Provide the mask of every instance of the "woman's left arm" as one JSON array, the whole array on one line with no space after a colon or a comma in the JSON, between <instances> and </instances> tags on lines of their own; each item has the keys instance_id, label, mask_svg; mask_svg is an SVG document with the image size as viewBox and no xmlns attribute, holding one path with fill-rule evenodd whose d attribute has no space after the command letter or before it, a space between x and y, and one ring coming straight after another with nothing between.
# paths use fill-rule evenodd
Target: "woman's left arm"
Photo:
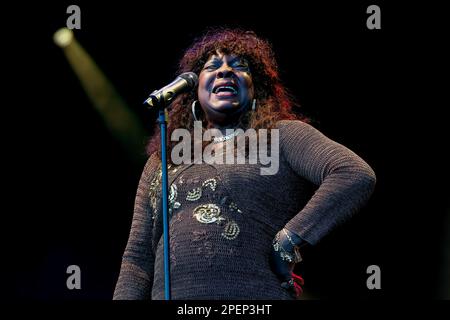
<instances>
[{"instance_id":1,"label":"woman's left arm","mask_svg":"<svg viewBox=\"0 0 450 320\"><path fill-rule=\"evenodd\" d=\"M280 151L291 167L296 173L318 186L317 190L301 211L297 214L284 227L310 244L315 244L334 227L362 208L370 197L374 189L376 181L375 173L367 163L352 151L346 147L328 138L312 126L300 121L281 121L279 125L280 131Z\"/></svg>"},{"instance_id":2,"label":"woman's left arm","mask_svg":"<svg viewBox=\"0 0 450 320\"><path fill-rule=\"evenodd\" d=\"M303 278L293 273L294 265L302 260L299 248L307 243L315 244L334 227L360 209L368 200L374 189L376 179L375 174L369 165L353 152L342 145L328 138L319 131L304 122L296 121L280 121L279 125L280 133L280 151L293 170L299 175L318 186L317 190L307 203L277 234L273 242L273 249L271 255L271 266L274 272L279 278L282 286L294 297L298 297L302 292Z\"/></svg>"}]
</instances>

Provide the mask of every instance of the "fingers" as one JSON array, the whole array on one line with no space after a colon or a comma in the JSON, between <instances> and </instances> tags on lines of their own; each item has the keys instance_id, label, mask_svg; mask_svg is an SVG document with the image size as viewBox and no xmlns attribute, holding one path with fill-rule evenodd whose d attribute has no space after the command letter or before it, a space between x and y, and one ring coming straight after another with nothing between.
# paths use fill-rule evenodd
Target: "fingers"
<instances>
[{"instance_id":1,"label":"fingers","mask_svg":"<svg viewBox=\"0 0 450 320\"><path fill-rule=\"evenodd\" d=\"M295 282L299 284L300 285L304 285L304 280L301 276L296 274L292 272L291 271L291 275Z\"/></svg>"},{"instance_id":2,"label":"fingers","mask_svg":"<svg viewBox=\"0 0 450 320\"><path fill-rule=\"evenodd\" d=\"M291 278L292 266L286 261L282 259L281 258L277 252L273 252L272 254L271 265L272 269L277 276L281 281L287 281Z\"/></svg>"},{"instance_id":3,"label":"fingers","mask_svg":"<svg viewBox=\"0 0 450 320\"><path fill-rule=\"evenodd\" d=\"M296 299L296 298L300 297L303 292L303 290L299 284L297 283L291 278L289 281L283 282L281 283L281 287L287 290L292 297Z\"/></svg>"},{"instance_id":4,"label":"fingers","mask_svg":"<svg viewBox=\"0 0 450 320\"><path fill-rule=\"evenodd\" d=\"M287 281L282 282L281 285L284 289L286 289L293 298L297 298L301 296L303 292L301 285L304 285L304 281L302 277L292 272L291 273L291 278Z\"/></svg>"},{"instance_id":5,"label":"fingers","mask_svg":"<svg viewBox=\"0 0 450 320\"><path fill-rule=\"evenodd\" d=\"M295 282L294 283L294 287L296 295L296 297L300 297L303 292L303 290L301 286Z\"/></svg>"},{"instance_id":6,"label":"fingers","mask_svg":"<svg viewBox=\"0 0 450 320\"><path fill-rule=\"evenodd\" d=\"M293 273L293 271L295 264L287 261L283 259L278 252L274 251L273 250L270 261L272 269L277 276L281 282L282 288L286 289L293 298L298 298L303 292L302 285L304 285L304 279L299 275Z\"/></svg>"}]
</instances>

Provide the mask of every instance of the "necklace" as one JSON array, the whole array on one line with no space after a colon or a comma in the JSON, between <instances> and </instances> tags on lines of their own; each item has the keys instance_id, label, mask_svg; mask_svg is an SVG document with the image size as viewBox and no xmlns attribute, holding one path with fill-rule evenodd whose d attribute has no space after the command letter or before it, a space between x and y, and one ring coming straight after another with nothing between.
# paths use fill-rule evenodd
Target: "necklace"
<instances>
[{"instance_id":1,"label":"necklace","mask_svg":"<svg viewBox=\"0 0 450 320\"><path fill-rule=\"evenodd\" d=\"M222 142L229 140L235 136L238 135L239 131L234 130L233 133L224 136L218 137L214 137L213 142L214 144Z\"/></svg>"}]
</instances>

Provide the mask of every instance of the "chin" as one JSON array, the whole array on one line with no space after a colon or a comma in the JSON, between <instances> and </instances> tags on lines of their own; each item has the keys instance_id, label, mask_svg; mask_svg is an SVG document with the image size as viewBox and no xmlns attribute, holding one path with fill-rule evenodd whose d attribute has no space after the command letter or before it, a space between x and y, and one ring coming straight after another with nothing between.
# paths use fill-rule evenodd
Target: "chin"
<instances>
[{"instance_id":1,"label":"chin","mask_svg":"<svg viewBox=\"0 0 450 320\"><path fill-rule=\"evenodd\" d=\"M215 111L219 113L226 114L232 114L239 110L240 109L234 106L224 106L222 107L214 108L214 112Z\"/></svg>"},{"instance_id":2,"label":"chin","mask_svg":"<svg viewBox=\"0 0 450 320\"><path fill-rule=\"evenodd\" d=\"M239 109L240 107L239 103L236 102L222 101L218 103L211 107L216 111L219 112L226 112L226 113L235 111Z\"/></svg>"}]
</instances>

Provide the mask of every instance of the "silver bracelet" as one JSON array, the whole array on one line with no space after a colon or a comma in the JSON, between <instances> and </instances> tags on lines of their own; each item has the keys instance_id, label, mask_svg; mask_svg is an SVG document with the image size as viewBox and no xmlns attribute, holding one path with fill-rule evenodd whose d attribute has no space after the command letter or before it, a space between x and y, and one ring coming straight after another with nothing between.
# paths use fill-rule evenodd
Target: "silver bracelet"
<instances>
[{"instance_id":1,"label":"silver bracelet","mask_svg":"<svg viewBox=\"0 0 450 320\"><path fill-rule=\"evenodd\" d=\"M294 244L292 240L283 229L283 230L291 244L293 244L293 253L288 252L280 243L280 233L277 233L277 234L273 242L273 247L275 251L280 253L280 257L284 260L290 263L298 263L302 261L302 258L299 249L299 247Z\"/></svg>"},{"instance_id":2,"label":"silver bracelet","mask_svg":"<svg viewBox=\"0 0 450 320\"><path fill-rule=\"evenodd\" d=\"M292 239L286 231L285 227L284 229L283 227L283 231L286 236L291 244L295 247L296 245L293 241Z\"/></svg>"}]
</instances>

